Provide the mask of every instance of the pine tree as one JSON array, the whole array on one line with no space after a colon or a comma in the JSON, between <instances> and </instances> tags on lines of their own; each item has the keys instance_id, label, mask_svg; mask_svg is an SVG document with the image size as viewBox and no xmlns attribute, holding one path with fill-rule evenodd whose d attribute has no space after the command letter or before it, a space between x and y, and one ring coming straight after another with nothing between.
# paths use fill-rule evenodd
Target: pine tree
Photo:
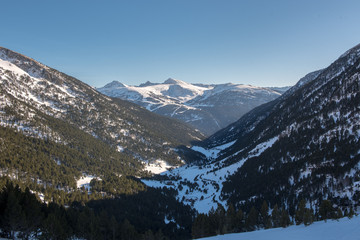
<instances>
[{"instance_id":1,"label":"pine tree","mask_svg":"<svg viewBox=\"0 0 360 240\"><path fill-rule=\"evenodd\" d=\"M219 227L219 222L216 213L215 209L212 207L209 212L208 214L208 218L209 226L207 234L210 236L216 235L217 231Z\"/></svg>"},{"instance_id":2,"label":"pine tree","mask_svg":"<svg viewBox=\"0 0 360 240\"><path fill-rule=\"evenodd\" d=\"M19 193L20 195L19 185L14 188L12 184L8 184L6 188L7 193L6 206L4 213L4 215L2 218L2 222L4 226L4 230L9 232L10 234L10 238L14 238L15 236L15 232L20 231L22 231L26 223L25 224L26 219L25 215L19 202Z\"/></svg>"},{"instance_id":3,"label":"pine tree","mask_svg":"<svg viewBox=\"0 0 360 240\"><path fill-rule=\"evenodd\" d=\"M205 214L200 213L200 214L197 215L192 226L192 236L195 238L199 238L203 237L210 236L209 231L210 224L209 219L209 217Z\"/></svg>"},{"instance_id":4,"label":"pine tree","mask_svg":"<svg viewBox=\"0 0 360 240\"><path fill-rule=\"evenodd\" d=\"M299 203L297 209L297 210L295 214L295 219L296 225L299 225L304 222L304 217L306 205L306 203L305 199L302 199Z\"/></svg>"},{"instance_id":5,"label":"pine tree","mask_svg":"<svg viewBox=\"0 0 360 240\"><path fill-rule=\"evenodd\" d=\"M235 231L236 221L236 214L234 206L230 203L226 212L226 219L225 224L226 232L233 232Z\"/></svg>"},{"instance_id":6,"label":"pine tree","mask_svg":"<svg viewBox=\"0 0 360 240\"><path fill-rule=\"evenodd\" d=\"M324 220L332 218L334 211L334 209L330 200L323 200L319 207L319 213L321 220Z\"/></svg>"},{"instance_id":7,"label":"pine tree","mask_svg":"<svg viewBox=\"0 0 360 240\"><path fill-rule=\"evenodd\" d=\"M339 219L344 217L344 216L340 208L337 208L336 214L335 215L335 219Z\"/></svg>"},{"instance_id":8,"label":"pine tree","mask_svg":"<svg viewBox=\"0 0 360 240\"><path fill-rule=\"evenodd\" d=\"M353 207L350 207L350 210L348 214L348 218L351 219L353 217L355 213L354 212Z\"/></svg>"},{"instance_id":9,"label":"pine tree","mask_svg":"<svg viewBox=\"0 0 360 240\"><path fill-rule=\"evenodd\" d=\"M125 219L121 226L121 239L126 240L131 240L136 239L138 238L138 234L136 230L132 224L126 219ZM161 238L157 238L155 239L159 239Z\"/></svg>"},{"instance_id":10,"label":"pine tree","mask_svg":"<svg viewBox=\"0 0 360 240\"><path fill-rule=\"evenodd\" d=\"M43 222L41 226L42 228L42 235L40 235L46 239L66 239L70 237L72 233L71 232L64 215L60 212L52 213L51 212Z\"/></svg>"},{"instance_id":11,"label":"pine tree","mask_svg":"<svg viewBox=\"0 0 360 240\"><path fill-rule=\"evenodd\" d=\"M156 240L168 240L168 239L163 233L161 229L160 230L156 232L155 237Z\"/></svg>"},{"instance_id":12,"label":"pine tree","mask_svg":"<svg viewBox=\"0 0 360 240\"><path fill-rule=\"evenodd\" d=\"M304 225L307 226L313 223L314 221L315 216L314 215L313 210L311 209L306 208L305 211L303 219Z\"/></svg>"},{"instance_id":13,"label":"pine tree","mask_svg":"<svg viewBox=\"0 0 360 240\"><path fill-rule=\"evenodd\" d=\"M217 227L216 234L225 234L226 232L225 225L226 219L225 217L226 215L224 207L220 204L218 204L218 206L215 212L215 215L217 219Z\"/></svg>"},{"instance_id":14,"label":"pine tree","mask_svg":"<svg viewBox=\"0 0 360 240\"><path fill-rule=\"evenodd\" d=\"M290 223L290 218L288 212L284 209L286 208L282 208L281 212L280 225L280 226L284 228L290 225L291 221Z\"/></svg>"},{"instance_id":15,"label":"pine tree","mask_svg":"<svg viewBox=\"0 0 360 240\"><path fill-rule=\"evenodd\" d=\"M266 228L270 228L271 222L269 220L269 208L267 202L264 200L262 205L260 211L261 224Z\"/></svg>"},{"instance_id":16,"label":"pine tree","mask_svg":"<svg viewBox=\"0 0 360 240\"><path fill-rule=\"evenodd\" d=\"M257 210L256 210L254 206L253 206L250 211L246 219L245 223L246 229L250 231L255 230L257 225L258 225L258 218L259 214Z\"/></svg>"},{"instance_id":17,"label":"pine tree","mask_svg":"<svg viewBox=\"0 0 360 240\"><path fill-rule=\"evenodd\" d=\"M117 239L116 238L117 231L118 225L118 224L114 216L113 214L110 220L110 226L109 226L111 230L111 235L113 240Z\"/></svg>"},{"instance_id":18,"label":"pine tree","mask_svg":"<svg viewBox=\"0 0 360 240\"><path fill-rule=\"evenodd\" d=\"M156 240L154 235L152 231L150 230L148 230L144 233L143 240Z\"/></svg>"},{"instance_id":19,"label":"pine tree","mask_svg":"<svg viewBox=\"0 0 360 240\"><path fill-rule=\"evenodd\" d=\"M23 234L25 239L26 238L33 232L37 231L37 230L40 226L41 222L43 218L41 211L41 206L37 199L36 199L35 195L30 192L29 188L26 188L21 202L25 216L26 220L26 223L23 229Z\"/></svg>"},{"instance_id":20,"label":"pine tree","mask_svg":"<svg viewBox=\"0 0 360 240\"><path fill-rule=\"evenodd\" d=\"M235 226L235 230L236 232L240 232L243 231L244 225L244 214L242 210L240 208L236 213L236 218L234 226Z\"/></svg>"},{"instance_id":21,"label":"pine tree","mask_svg":"<svg viewBox=\"0 0 360 240\"><path fill-rule=\"evenodd\" d=\"M272 215L271 215L273 227L275 228L280 226L280 212L278 208L278 206L276 203L272 211Z\"/></svg>"}]
</instances>

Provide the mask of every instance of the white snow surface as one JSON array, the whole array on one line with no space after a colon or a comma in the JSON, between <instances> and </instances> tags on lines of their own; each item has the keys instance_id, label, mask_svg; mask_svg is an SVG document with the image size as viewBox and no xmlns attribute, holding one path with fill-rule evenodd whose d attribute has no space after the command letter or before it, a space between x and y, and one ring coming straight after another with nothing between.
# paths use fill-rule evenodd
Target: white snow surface
<instances>
[{"instance_id":1,"label":"white snow surface","mask_svg":"<svg viewBox=\"0 0 360 240\"><path fill-rule=\"evenodd\" d=\"M215 164L210 164L203 168L197 166L185 165L175 169L162 173L162 174L174 177L181 176L181 179L177 181L165 182L149 180L141 180L147 185L153 187L175 187L179 190L178 199L186 204L193 205L195 209L202 213L207 213L212 207L216 209L217 203L221 203L224 206L226 206L224 201L220 200L221 187L223 182L227 176L234 173L238 168L242 166L245 161L244 159L234 164L211 172L210 171L215 168ZM197 187L193 188L181 183L182 181L193 183L197 185ZM178 189L181 184L182 190Z\"/></svg>"},{"instance_id":2,"label":"white snow surface","mask_svg":"<svg viewBox=\"0 0 360 240\"><path fill-rule=\"evenodd\" d=\"M300 225L298 226L291 226L287 228L279 228L249 232L221 235L206 238L202 238L202 240L236 240L240 239L253 240L299 240L360 240L360 216L357 216L351 219L343 218L337 221L335 220L329 220L326 222L322 221L320 222L316 222L309 226Z\"/></svg>"},{"instance_id":3,"label":"white snow surface","mask_svg":"<svg viewBox=\"0 0 360 240\"><path fill-rule=\"evenodd\" d=\"M31 80L27 84L29 88L29 91L20 91L11 89L11 88L7 89L13 96L21 100L25 100L33 105L34 104L40 106L46 106L51 108L55 112L65 112L67 109L60 109L57 105L52 98L55 93L59 98L68 98L68 103L71 103L72 99L78 97L71 93L70 89L64 85L59 85L51 83L39 77L34 77L30 74L26 72L9 61L0 58L0 74L3 70L7 70L11 72L10 74L17 76L15 78L18 83L25 84L19 80L19 76L28 76ZM45 93L49 96L49 99L42 99L40 98L32 92L36 89L39 91L44 91L44 87L41 83L45 81L51 88L52 92ZM0 77L0 84L8 77L8 74L4 73Z\"/></svg>"},{"instance_id":4,"label":"white snow surface","mask_svg":"<svg viewBox=\"0 0 360 240\"><path fill-rule=\"evenodd\" d=\"M123 152L124 150L125 149L121 146L119 144L116 148L117 151L119 152Z\"/></svg>"},{"instance_id":5,"label":"white snow surface","mask_svg":"<svg viewBox=\"0 0 360 240\"><path fill-rule=\"evenodd\" d=\"M202 147L198 146L192 146L191 149L195 151L199 152L205 155L208 159L213 158L213 159L217 158L220 152L225 149L229 147L235 143L236 141L236 140L219 146L214 147L210 149L206 149Z\"/></svg>"},{"instance_id":6,"label":"white snow surface","mask_svg":"<svg viewBox=\"0 0 360 240\"><path fill-rule=\"evenodd\" d=\"M21 69L14 64L13 64L8 61L4 60L0 58L0 68L2 68L6 70L8 70L20 76L26 74L24 75L28 75L25 71Z\"/></svg>"},{"instance_id":7,"label":"white snow surface","mask_svg":"<svg viewBox=\"0 0 360 240\"><path fill-rule=\"evenodd\" d=\"M168 171L170 169L175 168L175 166L170 165L166 162L162 160L156 160L156 161L149 163L145 162L145 166L144 170L148 171L154 174L159 174Z\"/></svg>"},{"instance_id":8,"label":"white snow surface","mask_svg":"<svg viewBox=\"0 0 360 240\"><path fill-rule=\"evenodd\" d=\"M201 152L208 157L209 164L205 166L189 165L188 164L172 170L161 173L162 175L166 175L173 179L179 179L177 180L165 181L145 180L141 180L147 185L151 187L170 187L178 190L178 200L186 204L192 205L199 213L208 213L212 208L216 209L218 203L222 204L226 209L226 202L220 199L222 185L226 178L236 172L249 158L261 155L266 149L270 147L278 140L278 135L256 146L251 150L246 158L241 159L235 163L230 165L225 165L227 158L217 162L210 162L218 155L220 151L230 146L235 143L235 140L226 144L220 145L211 149L205 149L198 146L191 147L193 150Z\"/></svg>"},{"instance_id":9,"label":"white snow surface","mask_svg":"<svg viewBox=\"0 0 360 240\"><path fill-rule=\"evenodd\" d=\"M239 117L252 108L264 103L271 101L282 94L269 88L258 87L249 85L228 83L226 84L214 84L210 85L200 84L191 84L183 81L170 78L162 83L152 83L148 82L137 86L128 86L119 82L114 81L100 88L97 88L98 91L108 96L119 98L139 105L150 111L186 122L208 135L212 134L216 131L239 119ZM221 114L222 111L234 111L226 117Z\"/></svg>"},{"instance_id":10,"label":"white snow surface","mask_svg":"<svg viewBox=\"0 0 360 240\"><path fill-rule=\"evenodd\" d=\"M154 111L168 105L175 105L187 109L196 109L199 107L214 107L205 102L208 98L224 92L232 91L241 92L249 98L254 98L253 94L257 92L261 92L265 95L275 94L280 96L280 93L267 88L258 87L249 85L239 84L233 84L229 83L227 84L199 86L175 79L170 78L163 83L159 83L140 86L129 86L115 81L97 89L99 91L106 95L136 102L142 102L147 104L146 108L151 111ZM192 104L190 101L196 98L198 100Z\"/></svg>"},{"instance_id":11,"label":"white snow surface","mask_svg":"<svg viewBox=\"0 0 360 240\"><path fill-rule=\"evenodd\" d=\"M91 187L90 189L90 184L91 180L95 178L96 179L101 180L101 179L95 176L89 175L84 174L78 181L77 179L77 188L86 187L84 188L88 191L90 191Z\"/></svg>"},{"instance_id":12,"label":"white snow surface","mask_svg":"<svg viewBox=\"0 0 360 240\"><path fill-rule=\"evenodd\" d=\"M204 91L211 89L211 88L200 87L178 80L170 78L163 83L140 87L141 86L129 86L122 84L110 84L102 88L99 88L99 90L107 95L116 97L120 97L124 98L125 95L127 99L134 100L140 100L157 96L157 100L164 104L178 104L178 101L185 102L190 100L199 95L202 95ZM154 104L154 102L149 102L149 104Z\"/></svg>"},{"instance_id":13,"label":"white snow surface","mask_svg":"<svg viewBox=\"0 0 360 240\"><path fill-rule=\"evenodd\" d=\"M264 151L272 146L279 138L278 136L272 138L267 141L257 145L254 149L249 152L249 154L251 157L260 156Z\"/></svg>"}]
</instances>

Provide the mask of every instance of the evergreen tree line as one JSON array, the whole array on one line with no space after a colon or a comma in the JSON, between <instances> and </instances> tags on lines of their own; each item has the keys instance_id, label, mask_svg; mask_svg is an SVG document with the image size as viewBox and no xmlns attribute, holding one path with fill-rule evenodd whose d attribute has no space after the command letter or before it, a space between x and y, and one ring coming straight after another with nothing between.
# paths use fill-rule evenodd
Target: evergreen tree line
<instances>
[{"instance_id":1,"label":"evergreen tree line","mask_svg":"<svg viewBox=\"0 0 360 240\"><path fill-rule=\"evenodd\" d=\"M287 227L294 224L298 225L303 224L307 226L318 220L337 219L347 216L351 218L354 214L353 208L345 209L344 213L340 208L335 208L330 200L323 200L319 206L318 211L306 207L306 201L302 198L297 207L294 216L290 215L288 210L284 207L279 207L276 203L270 211L268 204L265 200L259 209L253 206L246 213L241 209L235 210L234 206L230 203L227 210L219 203L217 209L212 208L208 214L201 213L197 215L192 226L192 234L193 238L199 238L225 234L252 231L259 229L265 229L281 227Z\"/></svg>"},{"instance_id":2,"label":"evergreen tree line","mask_svg":"<svg viewBox=\"0 0 360 240\"><path fill-rule=\"evenodd\" d=\"M52 202L47 204L39 201L33 193L27 188L23 191L17 184L16 186L11 182L7 182L0 193L0 237L10 238L33 239L71 239L75 238L84 239L141 239L145 240L166 239L190 239L191 224L195 215L193 210L177 202L174 196L174 192L165 189L163 190L151 189L138 195L125 196L114 199L91 201L84 205L79 202L75 202L70 206L65 207ZM165 223L164 218L171 220L169 223Z\"/></svg>"},{"instance_id":3,"label":"evergreen tree line","mask_svg":"<svg viewBox=\"0 0 360 240\"><path fill-rule=\"evenodd\" d=\"M47 140L29 137L25 136L21 133L13 131L13 129L5 127L0 127L0 138L4 140L0 144L0 167L3 176L8 176L19 184L24 185L35 191L44 193L47 198L51 199L53 194L63 195L67 193L77 191L76 181L84 172L90 174L98 176L102 179L100 183L94 185L93 194L106 193L107 196L111 196L123 194L130 194L145 190L144 184L134 178L128 177L130 175L132 176L139 171L140 163L135 166L131 160L125 155L112 150L109 146L84 133L72 147L70 143L66 145ZM65 132L77 132L70 129L61 128ZM71 202L62 197L61 201L67 203Z\"/></svg>"}]
</instances>

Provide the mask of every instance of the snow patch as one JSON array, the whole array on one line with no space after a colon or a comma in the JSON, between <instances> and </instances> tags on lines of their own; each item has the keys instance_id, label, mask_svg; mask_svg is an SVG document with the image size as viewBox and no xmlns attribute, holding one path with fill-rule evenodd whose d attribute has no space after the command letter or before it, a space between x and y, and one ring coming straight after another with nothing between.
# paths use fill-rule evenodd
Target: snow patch
<instances>
[{"instance_id":1,"label":"snow patch","mask_svg":"<svg viewBox=\"0 0 360 240\"><path fill-rule=\"evenodd\" d=\"M202 147L198 146L193 146L191 149L195 151L199 152L203 154L209 159L213 159L217 158L220 152L225 149L229 147L235 143L236 141L236 140L225 144L214 147L210 149L206 149Z\"/></svg>"},{"instance_id":2,"label":"snow patch","mask_svg":"<svg viewBox=\"0 0 360 240\"><path fill-rule=\"evenodd\" d=\"M170 169L175 168L175 166L170 165L166 162L162 160L156 160L156 161L149 163L150 162L145 162L145 166L144 170L148 171L154 174L159 174L168 171Z\"/></svg>"},{"instance_id":3,"label":"snow patch","mask_svg":"<svg viewBox=\"0 0 360 240\"><path fill-rule=\"evenodd\" d=\"M8 61L6 61L2 59L0 59L0 68L3 68L4 70L8 70L12 72L17 75L21 76L22 75L28 75L25 71Z\"/></svg>"},{"instance_id":4,"label":"snow patch","mask_svg":"<svg viewBox=\"0 0 360 240\"><path fill-rule=\"evenodd\" d=\"M257 145L254 149L249 152L249 156L253 157L260 156L264 151L272 146L279 138L278 136L272 138L267 141Z\"/></svg>"},{"instance_id":5,"label":"snow patch","mask_svg":"<svg viewBox=\"0 0 360 240\"><path fill-rule=\"evenodd\" d=\"M85 175L87 174L83 175L78 181L77 179L77 188L80 188L85 187L86 190L89 191L91 190L90 183L92 179L101 180L101 178L95 176L89 175Z\"/></svg>"},{"instance_id":6,"label":"snow patch","mask_svg":"<svg viewBox=\"0 0 360 240\"><path fill-rule=\"evenodd\" d=\"M123 152L124 150L124 148L122 146L118 145L116 150L119 152Z\"/></svg>"}]
</instances>

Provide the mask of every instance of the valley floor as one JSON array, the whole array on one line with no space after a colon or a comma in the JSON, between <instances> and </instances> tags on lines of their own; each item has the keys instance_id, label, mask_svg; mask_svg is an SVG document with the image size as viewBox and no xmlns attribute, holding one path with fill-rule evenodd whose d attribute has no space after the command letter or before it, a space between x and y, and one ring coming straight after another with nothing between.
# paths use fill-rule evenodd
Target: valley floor
<instances>
[{"instance_id":1,"label":"valley floor","mask_svg":"<svg viewBox=\"0 0 360 240\"><path fill-rule=\"evenodd\" d=\"M289 240L287 239L296 240L320 240L324 239L329 240L356 240L360 239L360 216L355 216L354 218L350 219L346 217L338 220L332 220L316 222L309 226L300 225L298 226L291 226L287 228L278 228L251 232L220 235L213 237L206 238L202 238L202 240L235 240L239 239L252 240L270 240L274 239L279 240Z\"/></svg>"}]
</instances>

